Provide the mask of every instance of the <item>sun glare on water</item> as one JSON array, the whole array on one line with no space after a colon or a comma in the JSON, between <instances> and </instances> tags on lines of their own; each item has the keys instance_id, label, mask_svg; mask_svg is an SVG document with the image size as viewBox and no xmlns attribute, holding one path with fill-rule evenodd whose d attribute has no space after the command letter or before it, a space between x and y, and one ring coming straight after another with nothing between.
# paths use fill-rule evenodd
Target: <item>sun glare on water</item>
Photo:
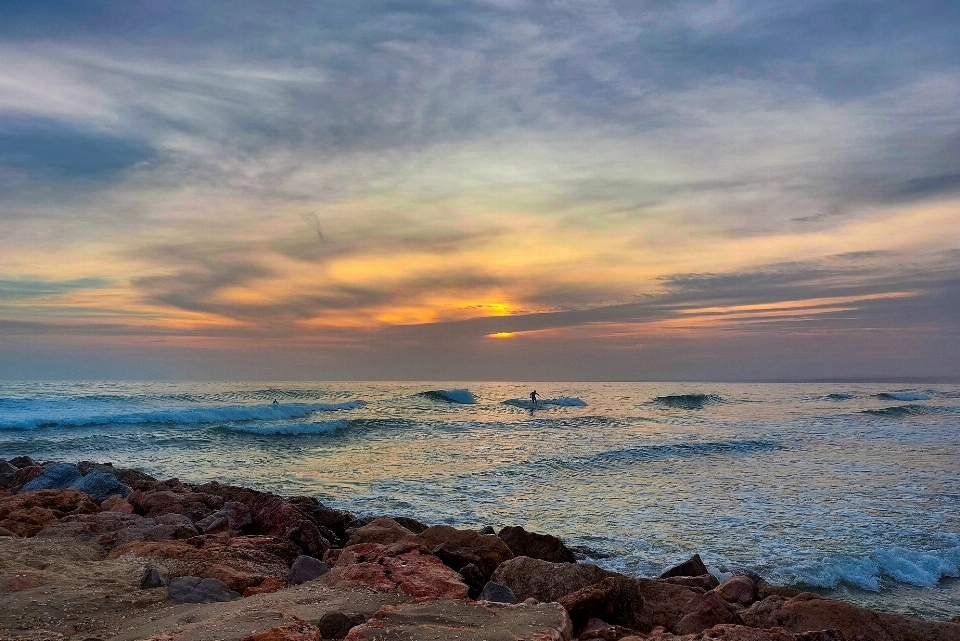
<instances>
[{"instance_id":1,"label":"sun glare on water","mask_svg":"<svg viewBox=\"0 0 960 641\"><path fill-rule=\"evenodd\" d=\"M516 334L513 332L498 332L487 335L491 338L502 339L506 339L513 338Z\"/></svg>"}]
</instances>

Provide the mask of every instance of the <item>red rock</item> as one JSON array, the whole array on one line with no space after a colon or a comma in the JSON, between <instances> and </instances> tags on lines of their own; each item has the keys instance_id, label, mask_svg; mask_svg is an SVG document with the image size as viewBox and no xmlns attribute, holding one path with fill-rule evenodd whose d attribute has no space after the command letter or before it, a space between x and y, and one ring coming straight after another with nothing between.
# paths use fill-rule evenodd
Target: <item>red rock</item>
<instances>
[{"instance_id":1,"label":"red rock","mask_svg":"<svg viewBox=\"0 0 960 641\"><path fill-rule=\"evenodd\" d=\"M346 547L370 543L388 545L414 536L413 532L402 526L389 517L380 517L357 529L345 544Z\"/></svg>"},{"instance_id":2,"label":"red rock","mask_svg":"<svg viewBox=\"0 0 960 641\"><path fill-rule=\"evenodd\" d=\"M592 618L607 619L613 615L617 601L620 595L620 583L613 577L607 577L600 582L583 588L560 598L557 602L567 610L575 626L580 626Z\"/></svg>"},{"instance_id":3,"label":"red rock","mask_svg":"<svg viewBox=\"0 0 960 641\"><path fill-rule=\"evenodd\" d=\"M107 555L106 559L114 559L128 553L138 557L146 557L158 559L179 559L191 550L197 549L184 541L149 542L135 541L114 547Z\"/></svg>"},{"instance_id":4,"label":"red rock","mask_svg":"<svg viewBox=\"0 0 960 641\"><path fill-rule=\"evenodd\" d=\"M286 538L297 544L307 555L320 559L330 548L330 543L322 534L318 526L311 521L306 519L302 519L291 526L282 534Z\"/></svg>"},{"instance_id":5,"label":"red rock","mask_svg":"<svg viewBox=\"0 0 960 641\"><path fill-rule=\"evenodd\" d=\"M701 576L709 573L699 554L694 554L692 557L680 564L669 569L659 576L661 579L679 576Z\"/></svg>"},{"instance_id":6,"label":"red rock","mask_svg":"<svg viewBox=\"0 0 960 641\"><path fill-rule=\"evenodd\" d=\"M240 641L321 641L320 630L314 626L304 621L275 628L245 637Z\"/></svg>"},{"instance_id":7,"label":"red rock","mask_svg":"<svg viewBox=\"0 0 960 641\"><path fill-rule=\"evenodd\" d=\"M323 579L328 586L342 588L364 586L383 591L398 590L419 599L467 599L468 587L463 583L460 575L442 563L439 559L408 544L391 546L369 543L345 548L334 567Z\"/></svg>"},{"instance_id":8,"label":"red rock","mask_svg":"<svg viewBox=\"0 0 960 641\"><path fill-rule=\"evenodd\" d=\"M491 581L510 588L520 601L530 598L534 598L542 602L558 601L561 597L596 583L613 574L594 565L583 563L554 563L522 556L510 559L502 563L494 572Z\"/></svg>"},{"instance_id":9,"label":"red rock","mask_svg":"<svg viewBox=\"0 0 960 641\"><path fill-rule=\"evenodd\" d=\"M218 564L212 564L205 569L198 576L205 578L214 578L221 581L234 591L242 594L249 588L262 584L266 577L262 575L242 570L228 565ZM279 580L276 576L275 579Z\"/></svg>"},{"instance_id":10,"label":"red rock","mask_svg":"<svg viewBox=\"0 0 960 641\"><path fill-rule=\"evenodd\" d=\"M549 535L527 532L522 526L504 527L497 535L508 547L514 556L525 556L557 563L568 562L577 562L573 552L567 548L559 538Z\"/></svg>"},{"instance_id":11,"label":"red rock","mask_svg":"<svg viewBox=\"0 0 960 641\"><path fill-rule=\"evenodd\" d=\"M723 599L728 602L743 605L748 605L755 600L757 591L754 583L748 576L742 575L736 575L731 577L715 588L713 591Z\"/></svg>"},{"instance_id":12,"label":"red rock","mask_svg":"<svg viewBox=\"0 0 960 641\"><path fill-rule=\"evenodd\" d=\"M20 468L13 474L12 483L10 487L11 492L15 493L26 484L43 474L44 468L39 465L31 465L29 466Z\"/></svg>"},{"instance_id":13,"label":"red rock","mask_svg":"<svg viewBox=\"0 0 960 641\"><path fill-rule=\"evenodd\" d=\"M644 639L644 641L797 641L794 636L781 628L760 629L737 625L717 625L699 633L677 636L661 629L657 632ZM620 641L638 641L643 637L628 637L620 639Z\"/></svg>"},{"instance_id":14,"label":"red rock","mask_svg":"<svg viewBox=\"0 0 960 641\"><path fill-rule=\"evenodd\" d=\"M20 536L33 537L44 528L54 523L59 519L69 515L80 514L95 514L100 510L87 494L71 490L42 490L34 492L29 492L0 499L0 526Z\"/></svg>"},{"instance_id":15,"label":"red rock","mask_svg":"<svg viewBox=\"0 0 960 641\"><path fill-rule=\"evenodd\" d=\"M253 587L249 587L244 590L242 594L245 598L251 596L258 594L275 592L287 586L287 582L285 580L273 577L267 577L258 585Z\"/></svg>"},{"instance_id":16,"label":"red rock","mask_svg":"<svg viewBox=\"0 0 960 641\"><path fill-rule=\"evenodd\" d=\"M478 567L485 577L490 577L500 564L514 557L508 546L496 536L480 534L473 530L461 530L448 526L442 525L427 528L413 539L442 559L451 569L458 570L471 562Z\"/></svg>"},{"instance_id":17,"label":"red rock","mask_svg":"<svg viewBox=\"0 0 960 641\"><path fill-rule=\"evenodd\" d=\"M664 578L666 579L659 579L664 582L687 587L701 589L704 591L709 591L720 585L720 581L711 574L699 575L701 576L691 577L681 576Z\"/></svg>"},{"instance_id":18,"label":"red rock","mask_svg":"<svg viewBox=\"0 0 960 641\"><path fill-rule=\"evenodd\" d=\"M332 549L325 552L321 560L331 566L335 566L339 557L342 552L342 549Z\"/></svg>"},{"instance_id":19,"label":"red rock","mask_svg":"<svg viewBox=\"0 0 960 641\"><path fill-rule=\"evenodd\" d=\"M132 514L135 512L133 506L124 498L118 494L109 497L102 502L100 506L101 511L114 512L124 514Z\"/></svg>"},{"instance_id":20,"label":"red rock","mask_svg":"<svg viewBox=\"0 0 960 641\"><path fill-rule=\"evenodd\" d=\"M243 503L236 501L227 501L218 511L197 522L197 526L205 533L216 533L225 532L235 535L243 528L252 524L251 510Z\"/></svg>"},{"instance_id":21,"label":"red rock","mask_svg":"<svg viewBox=\"0 0 960 641\"><path fill-rule=\"evenodd\" d=\"M919 620L896 614L873 612L842 601L827 599L811 593L802 593L790 599L772 596L754 604L741 615L747 625L763 628L782 627L793 633L834 629L839 630L850 640L861 636L876 641L960 641L960 624Z\"/></svg>"},{"instance_id":22,"label":"red rock","mask_svg":"<svg viewBox=\"0 0 960 641\"><path fill-rule=\"evenodd\" d=\"M178 492L171 490L159 490L151 492L143 492L138 490L133 492L127 499L139 514L155 518L165 514L180 514L185 516L193 522L199 521L208 516L216 509L222 507L223 502L222 498L202 493L190 492Z\"/></svg>"},{"instance_id":23,"label":"red rock","mask_svg":"<svg viewBox=\"0 0 960 641\"><path fill-rule=\"evenodd\" d=\"M701 594L694 594L687 597L683 607L684 613L673 629L674 633L680 635L697 633L719 624L728 624L743 625L743 620L726 602L713 592Z\"/></svg>"}]
</instances>

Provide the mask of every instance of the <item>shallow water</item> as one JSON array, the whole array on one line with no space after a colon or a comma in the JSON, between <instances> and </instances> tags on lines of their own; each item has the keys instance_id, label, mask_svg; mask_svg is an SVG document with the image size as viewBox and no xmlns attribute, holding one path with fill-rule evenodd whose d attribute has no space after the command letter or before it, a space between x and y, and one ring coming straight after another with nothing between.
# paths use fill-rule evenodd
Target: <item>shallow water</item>
<instances>
[{"instance_id":1,"label":"shallow water","mask_svg":"<svg viewBox=\"0 0 960 641\"><path fill-rule=\"evenodd\" d=\"M108 461L183 480L217 479L287 494L312 494L327 504L362 514L393 514L460 526L515 525L559 535L599 565L638 575L652 575L698 551L717 575L747 567L771 580L831 594L876 608L943 620L960 613L960 545L960 386L634 383L535 384L475 383L0 383L0 458L24 453L39 459ZM546 399L565 399L526 410L533 387Z\"/></svg>"}]
</instances>

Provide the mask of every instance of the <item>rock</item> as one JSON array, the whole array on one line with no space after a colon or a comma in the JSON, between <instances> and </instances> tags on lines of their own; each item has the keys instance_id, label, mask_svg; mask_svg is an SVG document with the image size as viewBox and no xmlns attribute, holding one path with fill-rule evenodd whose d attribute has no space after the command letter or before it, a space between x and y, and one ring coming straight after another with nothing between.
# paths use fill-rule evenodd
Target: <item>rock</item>
<instances>
[{"instance_id":1,"label":"rock","mask_svg":"<svg viewBox=\"0 0 960 641\"><path fill-rule=\"evenodd\" d=\"M114 512L124 514L134 514L134 507L122 496L118 494L115 494L105 499L100 505L101 512Z\"/></svg>"},{"instance_id":2,"label":"rock","mask_svg":"<svg viewBox=\"0 0 960 641\"><path fill-rule=\"evenodd\" d=\"M391 546L369 543L346 547L340 555L336 564L324 580L328 586L338 588L346 588L362 586L384 591L398 590L419 599L467 599L468 589L458 574L446 566L436 557L425 553L414 544L398 544Z\"/></svg>"},{"instance_id":3,"label":"rock","mask_svg":"<svg viewBox=\"0 0 960 641\"><path fill-rule=\"evenodd\" d=\"M140 582L140 589L149 589L167 586L169 583L169 578L167 572L163 569L151 563L145 566Z\"/></svg>"},{"instance_id":4,"label":"rock","mask_svg":"<svg viewBox=\"0 0 960 641\"><path fill-rule=\"evenodd\" d=\"M16 533L3 527L0 527L0 537L14 537L18 536Z\"/></svg>"},{"instance_id":5,"label":"rock","mask_svg":"<svg viewBox=\"0 0 960 641\"><path fill-rule=\"evenodd\" d=\"M607 619L614 614L615 607L620 595L620 585L615 577L607 577L601 581L559 598L558 603L566 609L570 616L575 627L583 626L590 618Z\"/></svg>"},{"instance_id":6,"label":"rock","mask_svg":"<svg viewBox=\"0 0 960 641\"><path fill-rule=\"evenodd\" d=\"M714 591L702 594L696 594L689 596L684 604L684 614L674 627L673 632L679 635L694 634L719 624L731 624L740 625L744 623L740 616L722 599Z\"/></svg>"},{"instance_id":7,"label":"rock","mask_svg":"<svg viewBox=\"0 0 960 641\"><path fill-rule=\"evenodd\" d=\"M14 475L19 469L4 459L0 459L0 488L8 489L14 485Z\"/></svg>"},{"instance_id":8,"label":"rock","mask_svg":"<svg viewBox=\"0 0 960 641\"><path fill-rule=\"evenodd\" d=\"M38 535L45 538L71 538L99 545L108 551L126 544L136 542L154 542L189 539L197 536L198 532L189 520L181 515L164 515L157 519L148 518L133 514L107 511L89 515L67 516L46 529Z\"/></svg>"},{"instance_id":9,"label":"rock","mask_svg":"<svg viewBox=\"0 0 960 641\"><path fill-rule=\"evenodd\" d=\"M472 530L459 530L449 526L442 525L427 528L413 539L430 550L450 567L457 570L470 563L476 565L485 577L490 577L499 565L514 556L508 547L497 537L479 534Z\"/></svg>"},{"instance_id":10,"label":"rock","mask_svg":"<svg viewBox=\"0 0 960 641\"><path fill-rule=\"evenodd\" d=\"M15 467L21 469L27 467L33 467L38 465L31 457L27 456L18 456L10 459L9 463Z\"/></svg>"},{"instance_id":11,"label":"rock","mask_svg":"<svg viewBox=\"0 0 960 641\"><path fill-rule=\"evenodd\" d=\"M196 526L205 533L211 533L226 532L232 535L237 535L244 528L250 525L252 521L250 509L243 503L236 501L226 501L222 508L197 522Z\"/></svg>"},{"instance_id":12,"label":"rock","mask_svg":"<svg viewBox=\"0 0 960 641\"><path fill-rule=\"evenodd\" d=\"M874 641L960 641L960 624L920 620L896 614L875 612L841 601L823 598L811 593L802 593L789 599L777 596L771 596L754 604L742 613L743 621L750 626L763 628L782 627L793 633L829 630L839 630L847 639L868 638Z\"/></svg>"},{"instance_id":13,"label":"rock","mask_svg":"<svg viewBox=\"0 0 960 641\"><path fill-rule=\"evenodd\" d=\"M483 574L476 565L471 563L464 566L458 570L458 572L469 589L469 598L475 599L479 593L483 590L486 580Z\"/></svg>"},{"instance_id":14,"label":"rock","mask_svg":"<svg viewBox=\"0 0 960 641\"><path fill-rule=\"evenodd\" d=\"M723 599L728 602L740 605L748 605L756 600L756 595L757 591L754 583L747 575L735 575L726 580L712 591L717 594Z\"/></svg>"},{"instance_id":15,"label":"rock","mask_svg":"<svg viewBox=\"0 0 960 641\"><path fill-rule=\"evenodd\" d=\"M701 589L704 591L709 591L720 585L720 581L714 576L710 574L706 574L694 577L682 576L670 577L660 580L664 582L687 587Z\"/></svg>"},{"instance_id":16,"label":"rock","mask_svg":"<svg viewBox=\"0 0 960 641\"><path fill-rule=\"evenodd\" d=\"M426 525L413 518L405 517L399 516L401 517L392 517L394 521L409 530L415 534L419 534L426 530L429 526Z\"/></svg>"},{"instance_id":17,"label":"rock","mask_svg":"<svg viewBox=\"0 0 960 641\"><path fill-rule=\"evenodd\" d=\"M323 639L335 639L340 640L347 636L352 628L362 624L367 620L362 614L348 614L341 612L331 612L323 615L317 623L316 626L320 634Z\"/></svg>"},{"instance_id":18,"label":"rock","mask_svg":"<svg viewBox=\"0 0 960 641\"><path fill-rule=\"evenodd\" d=\"M587 621L582 630L579 637L579 641L615 641L635 635L636 631L622 626L610 624L598 618L594 618Z\"/></svg>"},{"instance_id":19,"label":"rock","mask_svg":"<svg viewBox=\"0 0 960 641\"><path fill-rule=\"evenodd\" d=\"M846 637L840 630L834 629L827 630L809 631L794 635L795 641L847 641Z\"/></svg>"},{"instance_id":20,"label":"rock","mask_svg":"<svg viewBox=\"0 0 960 641\"><path fill-rule=\"evenodd\" d=\"M231 590L221 581L213 578L204 578L193 576L183 576L170 580L168 600L174 603L207 603L229 601L239 597L238 593Z\"/></svg>"},{"instance_id":21,"label":"rock","mask_svg":"<svg viewBox=\"0 0 960 641\"><path fill-rule=\"evenodd\" d=\"M310 556L300 555L294 562L287 577L287 582L292 585L296 585L313 580L325 574L331 570L331 566L316 558Z\"/></svg>"},{"instance_id":22,"label":"rock","mask_svg":"<svg viewBox=\"0 0 960 641\"><path fill-rule=\"evenodd\" d=\"M387 517L380 517L356 529L347 541L345 547L370 543L388 545L413 536L413 532L404 527L391 518Z\"/></svg>"},{"instance_id":23,"label":"rock","mask_svg":"<svg viewBox=\"0 0 960 641\"><path fill-rule=\"evenodd\" d=\"M332 567L335 565L343 549L330 549L323 555L322 560L326 563Z\"/></svg>"},{"instance_id":24,"label":"rock","mask_svg":"<svg viewBox=\"0 0 960 641\"><path fill-rule=\"evenodd\" d=\"M179 492L163 489L151 492L135 491L126 498L133 505L137 513L149 517L154 518L167 514L179 514L185 516L192 522L200 521L222 507L223 503L221 498L202 493L189 492Z\"/></svg>"},{"instance_id":25,"label":"rock","mask_svg":"<svg viewBox=\"0 0 960 641\"><path fill-rule=\"evenodd\" d=\"M432 641L439 638L467 641L567 641L572 638L572 626L565 610L555 603L545 603L531 606L483 605L468 601L457 602L444 600L384 607L377 611L369 621L352 629L346 637L346 641L370 641L396 638L411 641Z\"/></svg>"},{"instance_id":26,"label":"rock","mask_svg":"<svg viewBox=\"0 0 960 641\"><path fill-rule=\"evenodd\" d=\"M73 482L82 476L75 466L63 463L54 463L43 470L43 472L22 486L17 492L20 493L50 489L64 489L71 485Z\"/></svg>"},{"instance_id":27,"label":"rock","mask_svg":"<svg viewBox=\"0 0 960 641\"><path fill-rule=\"evenodd\" d=\"M561 597L601 581L612 574L592 564L578 563L556 563L520 556L503 562L492 575L491 580L496 583L510 588L520 600L534 598L541 602L558 601Z\"/></svg>"},{"instance_id":28,"label":"rock","mask_svg":"<svg viewBox=\"0 0 960 641\"><path fill-rule=\"evenodd\" d=\"M243 596L247 597L259 594L275 592L287 586L287 582L285 580L273 577L265 577L261 583L253 587L246 588L243 592Z\"/></svg>"},{"instance_id":29,"label":"rock","mask_svg":"<svg viewBox=\"0 0 960 641\"><path fill-rule=\"evenodd\" d=\"M517 597L509 587L488 581L483 588L476 600L503 603L512 605L517 603Z\"/></svg>"},{"instance_id":30,"label":"rock","mask_svg":"<svg viewBox=\"0 0 960 641\"><path fill-rule=\"evenodd\" d=\"M322 557L325 552L330 549L331 545L329 541L323 536L318 527L311 521L307 519L301 519L286 529L282 536L297 544L306 554L316 557Z\"/></svg>"},{"instance_id":31,"label":"rock","mask_svg":"<svg viewBox=\"0 0 960 641\"><path fill-rule=\"evenodd\" d=\"M478 530L478 533L485 535L495 535L496 533L495 529L491 526L488 525L483 527Z\"/></svg>"},{"instance_id":32,"label":"rock","mask_svg":"<svg viewBox=\"0 0 960 641\"><path fill-rule=\"evenodd\" d=\"M44 471L44 467L37 465L31 465L31 466L19 468L13 475L12 483L9 488L11 492L16 493L25 485L36 478L42 475Z\"/></svg>"},{"instance_id":33,"label":"rock","mask_svg":"<svg viewBox=\"0 0 960 641\"><path fill-rule=\"evenodd\" d=\"M682 563L671 568L660 575L660 578L667 578L680 576L693 577L704 575L709 573L699 554L694 554L692 557Z\"/></svg>"},{"instance_id":34,"label":"rock","mask_svg":"<svg viewBox=\"0 0 960 641\"><path fill-rule=\"evenodd\" d=\"M515 556L525 556L557 563L570 562L576 562L576 558L571 550L567 548L559 538L549 535L528 532L522 527L517 526L513 527L504 527L497 535L508 547Z\"/></svg>"},{"instance_id":35,"label":"rock","mask_svg":"<svg viewBox=\"0 0 960 641\"><path fill-rule=\"evenodd\" d=\"M84 492L94 497L95 500L102 501L112 495L118 495L124 498L130 495L131 491L127 486L122 483L112 474L104 472L92 472L73 481L68 487L71 489Z\"/></svg>"},{"instance_id":36,"label":"rock","mask_svg":"<svg viewBox=\"0 0 960 641\"><path fill-rule=\"evenodd\" d=\"M260 585L267 578L258 572L223 564L213 564L207 566L200 575L203 578L209 578L216 579L224 583L230 589L242 595L247 589Z\"/></svg>"},{"instance_id":37,"label":"rock","mask_svg":"<svg viewBox=\"0 0 960 641\"><path fill-rule=\"evenodd\" d=\"M297 508L318 526L321 530L328 529L335 535L336 541L333 537L329 539L334 546L341 547L347 538L346 533L347 525L356 518L349 512L328 508L314 498L298 496L289 498L288 501Z\"/></svg>"},{"instance_id":38,"label":"rock","mask_svg":"<svg viewBox=\"0 0 960 641\"><path fill-rule=\"evenodd\" d=\"M696 634L677 636L665 631L661 631L645 638L648 641L782 641L795 641L795 636L781 628L759 629L737 625L724 624L715 626ZM641 637L628 637L619 639L621 641L640 641Z\"/></svg>"},{"instance_id":39,"label":"rock","mask_svg":"<svg viewBox=\"0 0 960 641\"><path fill-rule=\"evenodd\" d=\"M100 510L86 494L70 490L39 490L0 498L0 526L22 537L32 537L48 526L67 516L77 514L94 514Z\"/></svg>"},{"instance_id":40,"label":"rock","mask_svg":"<svg viewBox=\"0 0 960 641\"><path fill-rule=\"evenodd\" d=\"M274 628L255 634L244 637L240 641L321 641L321 636L318 628L306 622L299 621L294 623Z\"/></svg>"}]
</instances>

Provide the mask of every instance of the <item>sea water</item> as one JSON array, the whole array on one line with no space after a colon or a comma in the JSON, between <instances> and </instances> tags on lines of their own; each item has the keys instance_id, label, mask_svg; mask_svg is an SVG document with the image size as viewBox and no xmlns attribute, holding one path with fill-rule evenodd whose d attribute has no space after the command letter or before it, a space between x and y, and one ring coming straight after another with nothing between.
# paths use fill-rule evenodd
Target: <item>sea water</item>
<instances>
[{"instance_id":1,"label":"sea water","mask_svg":"<svg viewBox=\"0 0 960 641\"><path fill-rule=\"evenodd\" d=\"M873 608L942 620L960 613L960 385L916 386L888 384L540 383L232 383L0 382L0 458L26 454L40 460L113 462L116 466L139 468L157 477L199 482L214 479L289 495L311 494L328 505L363 515L411 516L427 523L471 527L516 525L562 537L583 560L633 575L651 576L697 552L720 578L741 569L755 570L769 580L849 600ZM541 399L534 405L528 395L535 388Z\"/></svg>"}]
</instances>

